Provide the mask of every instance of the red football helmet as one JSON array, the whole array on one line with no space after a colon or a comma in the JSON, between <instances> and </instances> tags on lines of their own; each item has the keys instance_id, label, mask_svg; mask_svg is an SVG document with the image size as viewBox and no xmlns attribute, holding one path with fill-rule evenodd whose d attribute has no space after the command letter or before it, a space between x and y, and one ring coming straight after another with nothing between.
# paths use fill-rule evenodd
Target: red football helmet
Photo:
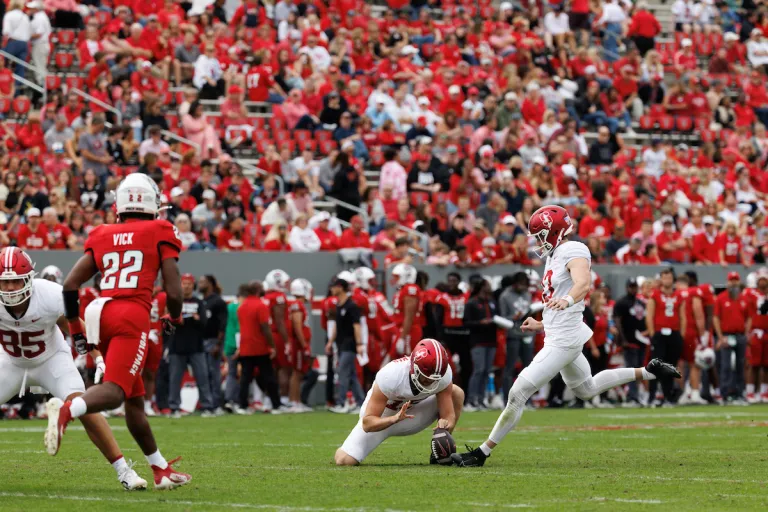
<instances>
[{"instance_id":1,"label":"red football helmet","mask_svg":"<svg viewBox=\"0 0 768 512\"><path fill-rule=\"evenodd\" d=\"M0 273L0 281L8 281L23 280L23 286L19 289L7 291L4 289L6 285L0 286L0 303L5 306L13 306L21 304L30 298L32 292L33 280L35 275L34 264L29 256L23 251L16 247L6 247L0 251L0 263L2 270Z\"/></svg>"},{"instance_id":2,"label":"red football helmet","mask_svg":"<svg viewBox=\"0 0 768 512\"><path fill-rule=\"evenodd\" d=\"M566 210L560 206L552 205L539 208L531 217L529 221L529 236L535 237L537 244L533 250L536 255L542 258L551 253L561 242L563 238L572 232L573 228L573 224Z\"/></svg>"},{"instance_id":3,"label":"red football helmet","mask_svg":"<svg viewBox=\"0 0 768 512\"><path fill-rule=\"evenodd\" d=\"M433 393L437 388L441 379L446 373L449 366L449 357L445 349L439 341L427 338L420 341L413 350L410 357L410 377L413 385L420 393Z\"/></svg>"}]
</instances>

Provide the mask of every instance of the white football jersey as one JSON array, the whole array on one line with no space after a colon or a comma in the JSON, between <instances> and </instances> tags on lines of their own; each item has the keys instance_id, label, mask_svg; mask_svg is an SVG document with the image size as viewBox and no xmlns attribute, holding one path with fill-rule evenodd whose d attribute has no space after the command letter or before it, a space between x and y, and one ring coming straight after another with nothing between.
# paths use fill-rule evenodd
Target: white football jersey
<instances>
[{"instance_id":1,"label":"white football jersey","mask_svg":"<svg viewBox=\"0 0 768 512\"><path fill-rule=\"evenodd\" d=\"M420 393L414 394L411 386L410 375L410 357L403 357L389 363L376 374L375 382L388 400L387 409L398 410L403 403L409 401L414 405L446 389L452 382L452 372L450 366L447 369L446 373L433 393Z\"/></svg>"},{"instance_id":2,"label":"white football jersey","mask_svg":"<svg viewBox=\"0 0 768 512\"><path fill-rule=\"evenodd\" d=\"M561 298L566 297L574 285L570 273L566 266L571 261L578 258L584 258L591 264L590 252L585 244L573 241L568 241L561 244L547 257L544 274L542 281L543 292L542 297L545 303L553 298ZM583 321L584 302L580 301L571 307L561 311L556 311L545 308L543 312L543 320L545 335L545 343L555 346L569 347L582 345L587 342L592 335L592 331Z\"/></svg>"},{"instance_id":3,"label":"white football jersey","mask_svg":"<svg viewBox=\"0 0 768 512\"><path fill-rule=\"evenodd\" d=\"M35 367L43 363L60 350L70 350L66 340L56 324L57 320L64 314L64 305L61 285L44 279L34 279L32 291L27 311L21 318L15 319L5 307L0 307L0 343L5 354L10 357L15 365L26 368Z\"/></svg>"}]
</instances>

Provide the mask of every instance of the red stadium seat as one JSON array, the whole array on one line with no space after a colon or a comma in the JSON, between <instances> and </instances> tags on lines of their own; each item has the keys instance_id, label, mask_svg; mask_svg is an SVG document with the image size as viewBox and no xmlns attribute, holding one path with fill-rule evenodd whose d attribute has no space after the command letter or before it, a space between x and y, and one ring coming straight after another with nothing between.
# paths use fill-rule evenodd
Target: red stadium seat
<instances>
[{"instance_id":1,"label":"red stadium seat","mask_svg":"<svg viewBox=\"0 0 768 512\"><path fill-rule=\"evenodd\" d=\"M308 140L298 140L297 143L299 150L303 151L306 150L310 150L314 152L317 150L318 143L314 140L310 139Z\"/></svg>"},{"instance_id":2,"label":"red stadium seat","mask_svg":"<svg viewBox=\"0 0 768 512\"><path fill-rule=\"evenodd\" d=\"M420 191L410 191L409 194L409 200L412 205L417 205L424 202L430 202L430 194L426 192Z\"/></svg>"},{"instance_id":3,"label":"red stadium seat","mask_svg":"<svg viewBox=\"0 0 768 512\"><path fill-rule=\"evenodd\" d=\"M7 98L0 98L0 114L6 114L9 112L11 105L11 101Z\"/></svg>"},{"instance_id":4,"label":"red stadium seat","mask_svg":"<svg viewBox=\"0 0 768 512\"><path fill-rule=\"evenodd\" d=\"M62 83L61 77L57 75L46 75L46 81L45 85L47 90L55 90L60 88Z\"/></svg>"},{"instance_id":5,"label":"red stadium seat","mask_svg":"<svg viewBox=\"0 0 768 512\"><path fill-rule=\"evenodd\" d=\"M85 82L85 78L78 76L69 76L65 78L65 83L68 90L73 89L83 89Z\"/></svg>"},{"instance_id":6,"label":"red stadium seat","mask_svg":"<svg viewBox=\"0 0 768 512\"><path fill-rule=\"evenodd\" d=\"M651 106L650 111L650 115L655 118L658 118L666 114L666 112L664 106L660 104L655 104Z\"/></svg>"},{"instance_id":7,"label":"red stadium seat","mask_svg":"<svg viewBox=\"0 0 768 512\"><path fill-rule=\"evenodd\" d=\"M278 152L286 147L288 147L289 148L291 153L295 152L296 147L296 143L295 141L291 139L281 141L277 142L278 148Z\"/></svg>"},{"instance_id":8,"label":"red stadium seat","mask_svg":"<svg viewBox=\"0 0 768 512\"><path fill-rule=\"evenodd\" d=\"M263 117L249 117L248 120L251 125L255 128L260 129L265 129L266 125L265 118Z\"/></svg>"},{"instance_id":9,"label":"red stadium seat","mask_svg":"<svg viewBox=\"0 0 768 512\"><path fill-rule=\"evenodd\" d=\"M112 19L112 13L108 11L100 10L98 11L97 11L95 15L97 18L101 27L106 26Z\"/></svg>"},{"instance_id":10,"label":"red stadium seat","mask_svg":"<svg viewBox=\"0 0 768 512\"><path fill-rule=\"evenodd\" d=\"M711 130L707 129L703 130L699 130L699 134L700 138L703 143L711 143L715 141L716 137L715 133Z\"/></svg>"},{"instance_id":11,"label":"red stadium seat","mask_svg":"<svg viewBox=\"0 0 768 512\"><path fill-rule=\"evenodd\" d=\"M273 132L273 136L275 140L279 143L281 143L287 141L292 140L291 133L290 131L286 130L277 130Z\"/></svg>"},{"instance_id":12,"label":"red stadium seat","mask_svg":"<svg viewBox=\"0 0 768 512\"><path fill-rule=\"evenodd\" d=\"M294 139L297 141L302 141L311 140L312 138L312 132L308 130L296 130L292 133L294 134Z\"/></svg>"},{"instance_id":13,"label":"red stadium seat","mask_svg":"<svg viewBox=\"0 0 768 512\"><path fill-rule=\"evenodd\" d=\"M252 133L252 140L256 142L256 141L260 141L271 140L271 137L268 131L264 129L255 129Z\"/></svg>"},{"instance_id":14,"label":"red stadium seat","mask_svg":"<svg viewBox=\"0 0 768 512\"><path fill-rule=\"evenodd\" d=\"M324 155L328 155L333 150L337 149L336 141L332 140L327 140L319 142L319 152Z\"/></svg>"},{"instance_id":15,"label":"red stadium seat","mask_svg":"<svg viewBox=\"0 0 768 512\"><path fill-rule=\"evenodd\" d=\"M707 117L699 117L694 120L694 125L698 131L709 130L710 124L711 124L711 120Z\"/></svg>"},{"instance_id":16,"label":"red stadium seat","mask_svg":"<svg viewBox=\"0 0 768 512\"><path fill-rule=\"evenodd\" d=\"M381 167L384 163L384 159L383 152L380 147L377 147L369 149L370 162L372 166L377 167Z\"/></svg>"},{"instance_id":17,"label":"red stadium seat","mask_svg":"<svg viewBox=\"0 0 768 512\"><path fill-rule=\"evenodd\" d=\"M650 115L644 115L639 118L639 123L641 130L649 131L654 129L656 123L654 118Z\"/></svg>"},{"instance_id":18,"label":"red stadium seat","mask_svg":"<svg viewBox=\"0 0 768 512\"><path fill-rule=\"evenodd\" d=\"M714 51L713 45L710 41L706 40L702 40L700 44L696 46L696 54L699 56L711 56Z\"/></svg>"},{"instance_id":19,"label":"red stadium seat","mask_svg":"<svg viewBox=\"0 0 768 512\"><path fill-rule=\"evenodd\" d=\"M691 117L685 116L678 116L676 119L676 124L677 130L682 131L688 131L692 130L693 126L693 121Z\"/></svg>"},{"instance_id":20,"label":"red stadium seat","mask_svg":"<svg viewBox=\"0 0 768 512\"><path fill-rule=\"evenodd\" d=\"M270 139L262 139L258 140L254 140L257 149L261 154L266 153L266 150L269 145L273 145L274 143L275 142Z\"/></svg>"},{"instance_id":21,"label":"red stadium seat","mask_svg":"<svg viewBox=\"0 0 768 512\"><path fill-rule=\"evenodd\" d=\"M675 123L675 118L670 115L664 115L659 117L658 121L660 130L665 131L670 131L674 129Z\"/></svg>"},{"instance_id":22,"label":"red stadium seat","mask_svg":"<svg viewBox=\"0 0 768 512\"><path fill-rule=\"evenodd\" d=\"M328 141L326 140L332 140L333 136L332 132L325 130L318 130L313 133L315 138L318 142Z\"/></svg>"},{"instance_id":23,"label":"red stadium seat","mask_svg":"<svg viewBox=\"0 0 768 512\"><path fill-rule=\"evenodd\" d=\"M60 30L55 33L55 35L58 40L59 45L65 46L69 46L73 44L75 40L75 34L73 30L67 30Z\"/></svg>"},{"instance_id":24,"label":"red stadium seat","mask_svg":"<svg viewBox=\"0 0 768 512\"><path fill-rule=\"evenodd\" d=\"M278 131L287 129L286 123L284 118L276 117L272 117L270 120L270 126L273 133Z\"/></svg>"},{"instance_id":25,"label":"red stadium seat","mask_svg":"<svg viewBox=\"0 0 768 512\"><path fill-rule=\"evenodd\" d=\"M60 69L66 69L70 68L73 64L74 60L74 55L70 53L57 52L54 57L54 62L56 66Z\"/></svg>"},{"instance_id":26,"label":"red stadium seat","mask_svg":"<svg viewBox=\"0 0 768 512\"><path fill-rule=\"evenodd\" d=\"M29 98L25 96L18 96L13 100L12 105L13 110L18 116L22 116L26 115L29 111L31 106L31 102Z\"/></svg>"}]
</instances>

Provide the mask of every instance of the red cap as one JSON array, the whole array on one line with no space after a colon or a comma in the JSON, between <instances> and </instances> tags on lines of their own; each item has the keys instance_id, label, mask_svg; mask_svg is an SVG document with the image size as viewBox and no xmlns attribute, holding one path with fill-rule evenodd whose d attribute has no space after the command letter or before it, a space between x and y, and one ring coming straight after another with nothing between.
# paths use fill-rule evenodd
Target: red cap
<instances>
[{"instance_id":1,"label":"red cap","mask_svg":"<svg viewBox=\"0 0 768 512\"><path fill-rule=\"evenodd\" d=\"M230 94L234 95L243 93L243 89L239 86L237 85L233 85L229 87L228 92Z\"/></svg>"},{"instance_id":2,"label":"red cap","mask_svg":"<svg viewBox=\"0 0 768 512\"><path fill-rule=\"evenodd\" d=\"M361 216L359 215L354 215L350 220L350 222L353 226L363 228L364 226L364 222Z\"/></svg>"},{"instance_id":3,"label":"red cap","mask_svg":"<svg viewBox=\"0 0 768 512\"><path fill-rule=\"evenodd\" d=\"M196 280L195 276L193 274L189 273L185 273L181 275L181 281L190 281L195 282Z\"/></svg>"},{"instance_id":4,"label":"red cap","mask_svg":"<svg viewBox=\"0 0 768 512\"><path fill-rule=\"evenodd\" d=\"M468 89L468 94L471 95L475 94L479 94L479 90L478 88L473 86Z\"/></svg>"},{"instance_id":5,"label":"red cap","mask_svg":"<svg viewBox=\"0 0 768 512\"><path fill-rule=\"evenodd\" d=\"M740 280L740 275L738 272L732 271L727 274L727 279L728 281L733 280Z\"/></svg>"},{"instance_id":6,"label":"red cap","mask_svg":"<svg viewBox=\"0 0 768 512\"><path fill-rule=\"evenodd\" d=\"M427 124L427 120L426 116L419 116L417 119L417 123L421 125L425 125Z\"/></svg>"}]
</instances>

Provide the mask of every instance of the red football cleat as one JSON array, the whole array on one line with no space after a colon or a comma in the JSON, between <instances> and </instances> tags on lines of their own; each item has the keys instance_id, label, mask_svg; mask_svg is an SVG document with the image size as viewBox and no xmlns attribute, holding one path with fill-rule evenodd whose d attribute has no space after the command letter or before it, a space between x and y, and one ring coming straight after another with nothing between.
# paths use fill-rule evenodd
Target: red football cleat
<instances>
[{"instance_id":1,"label":"red football cleat","mask_svg":"<svg viewBox=\"0 0 768 512\"><path fill-rule=\"evenodd\" d=\"M46 405L46 410L48 417L48 426L45 433L44 442L49 455L54 456L58 453L62 438L66 430L67 424L73 420L70 410L71 402L64 402L57 398L51 398Z\"/></svg>"},{"instance_id":2,"label":"red football cleat","mask_svg":"<svg viewBox=\"0 0 768 512\"><path fill-rule=\"evenodd\" d=\"M172 468L173 464L181 460L181 456L169 461L166 469L161 469L153 464L151 467L154 473L155 489L160 490L171 490L181 486L185 485L191 481L191 475L179 472Z\"/></svg>"}]
</instances>

